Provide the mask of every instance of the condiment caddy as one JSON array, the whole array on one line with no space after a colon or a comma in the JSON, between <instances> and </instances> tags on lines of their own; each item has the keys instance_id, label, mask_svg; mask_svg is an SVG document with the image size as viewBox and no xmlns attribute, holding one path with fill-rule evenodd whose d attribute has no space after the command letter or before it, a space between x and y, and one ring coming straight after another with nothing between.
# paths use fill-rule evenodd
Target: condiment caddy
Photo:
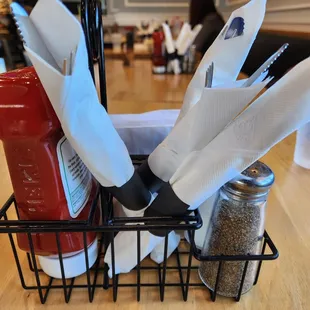
<instances>
[{"instance_id":1,"label":"condiment caddy","mask_svg":"<svg viewBox=\"0 0 310 310\"><path fill-rule=\"evenodd\" d=\"M153 73L156 74L191 74L194 72L196 65L196 46L193 44L196 37L202 28L202 25L198 25L191 31L191 26L185 22L175 42L173 38L170 27L167 23L163 23L161 28L156 30L153 35L153 40L154 44L152 60L153 66Z\"/></svg>"},{"instance_id":2,"label":"condiment caddy","mask_svg":"<svg viewBox=\"0 0 310 310\"><path fill-rule=\"evenodd\" d=\"M255 284L259 275L262 262L266 260L275 260L278 256L278 251L266 231L263 236L262 254L254 255L235 255L205 256L197 248L194 241L195 231L201 228L202 222L198 209L191 215L156 217L114 217L113 212L113 196L103 188L99 186L87 218L63 221L53 220L39 221L31 219L26 221L20 218L14 195L12 195L0 210L0 233L8 234L22 287L27 290L38 290L41 303L46 303L50 290L59 289L63 290L65 302L69 302L73 291L77 288L84 289L88 296L90 302L92 302L97 288L112 289L113 293L113 300L117 301L118 287L136 287L137 301L139 301L143 287L158 287L160 301L164 301L166 287L173 287L180 288L180 296L186 302L190 287L204 287L204 283L191 281L193 273L197 274L198 266L193 258L203 261L212 261L219 262L215 285L211 293L211 300L216 300L218 284L221 278L222 268L225 261L233 261L244 262L243 277L237 294L233 296L236 300L240 299L246 274L250 261L258 261L258 266L255 278ZM103 42L101 19L96 17L101 16L100 1L82 0L81 4L82 14L82 24L85 32L90 71L94 79L93 58L99 61L99 69L101 102L106 105L106 89L104 63ZM129 231L136 232L137 242L131 246L136 249L137 264L135 281L128 283L122 283L122 275L116 275L115 268L115 255L114 238L121 231ZM60 284L53 277L43 278L36 255L33 237L37 234L48 234L55 240L56 248L56 254L59 258ZM66 274L64 246L61 237L61 233L73 233L79 235L84 247L79 256L84 257L86 270L85 277L81 278L84 282L75 283L76 278ZM164 236L164 258L162 264L142 266L140 262L141 254L141 232L151 230L161 231ZM13 235L21 233L26 237L28 251L26 254L30 269L33 273L35 285L27 285L29 280L21 263L20 255L17 249ZM175 250L168 263L168 234L171 230L186 231L190 242L186 244L187 251L180 248ZM93 266L89 259L89 243L86 237L90 234L98 234L98 257ZM147 271L158 272L158 280L154 283L143 283L140 276ZM105 252L110 244L112 261L111 265L112 277L109 281L108 265L103 263ZM139 165L147 158L144 156L132 156L133 164ZM168 281L171 271L177 271L179 275L178 281L172 282ZM99 225L96 216L100 208L103 222ZM7 217L15 207L17 220ZM99 275L103 275L103 283L98 280ZM264 254L269 246L271 254ZM187 260L181 260L181 256L186 256Z\"/></svg>"},{"instance_id":3,"label":"condiment caddy","mask_svg":"<svg viewBox=\"0 0 310 310\"><path fill-rule=\"evenodd\" d=\"M88 294L89 303L94 300L95 292L99 289L112 290L113 301L117 302L119 288L128 287L136 289L136 298L138 302L145 287L158 287L158 298L162 301L170 299L165 299L166 287L173 287L179 290L181 300L187 301L190 288L203 288L207 291L204 284L200 280L193 281L198 271L200 261L214 262L218 264L215 289L210 291L212 301L216 300L218 284L223 270L223 264L234 261L244 265L242 280L237 295L233 296L236 301L240 300L244 280L250 262L256 261L258 266L255 276L254 286L257 283L263 262L277 259L279 254L277 249L266 231L263 236L261 253L257 255L228 255L204 256L196 246L194 239L196 230L200 229L203 223L198 210L190 215L179 217L151 218L139 217L113 217L113 198L101 187L93 203L87 221L26 221L9 219L8 216L15 207L17 218L18 214L14 196L12 195L0 210L0 232L8 235L21 284L25 290L37 291L42 305L47 301L50 291L62 289L65 303L69 302L73 291ZM114 238L120 231L135 231L137 235L137 244L131 246L137 251L137 266L132 272L134 281L128 282L128 277L121 275L116 275L114 265L115 261ZM67 279L60 236L60 232L71 232L80 233L84 243L83 255L85 260L86 272L84 276L79 277L78 285L75 277ZM37 233L47 233L53 236L56 241L61 273L61 282L51 277L47 277L40 268L35 253L32 236ZM155 228L165 233L164 260L162 264L146 263L140 264L140 236L142 231L153 229ZM171 229L183 232L187 232L190 243L184 240L169 258L169 266L167 257L168 241L168 233ZM99 255L92 268L90 265L88 252L87 233L96 232L98 236L98 247ZM23 233L27 235L30 252L19 254L13 234ZM103 263L104 255L107 245L111 243L112 253L112 279L108 275L108 265ZM142 273L153 272L158 274L158 281L152 282L142 282ZM97 208L101 209L103 222L99 226L95 221L95 215ZM29 268L32 272L30 276L22 262L21 255L26 255ZM139 165L144 157L134 155L132 163ZM178 280L175 280L175 272L178 272ZM104 280L99 282L102 274ZM101 202L98 207L99 196ZM34 281L35 285L28 284ZM169 281L174 278L174 282Z\"/></svg>"}]
</instances>

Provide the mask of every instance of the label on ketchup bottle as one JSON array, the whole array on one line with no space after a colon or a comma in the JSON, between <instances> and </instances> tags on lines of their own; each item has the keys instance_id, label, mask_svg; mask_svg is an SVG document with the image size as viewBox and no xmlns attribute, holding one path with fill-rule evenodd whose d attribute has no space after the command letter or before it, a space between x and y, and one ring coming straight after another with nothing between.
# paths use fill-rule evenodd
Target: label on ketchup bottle
<instances>
[{"instance_id":1,"label":"label on ketchup bottle","mask_svg":"<svg viewBox=\"0 0 310 310\"><path fill-rule=\"evenodd\" d=\"M83 209L88 201L91 192L92 182L92 178L91 174L87 168L78 155L72 147L65 136L57 143L57 153L59 164L62 181L63 186L69 210L70 216L75 219Z\"/></svg>"}]
</instances>

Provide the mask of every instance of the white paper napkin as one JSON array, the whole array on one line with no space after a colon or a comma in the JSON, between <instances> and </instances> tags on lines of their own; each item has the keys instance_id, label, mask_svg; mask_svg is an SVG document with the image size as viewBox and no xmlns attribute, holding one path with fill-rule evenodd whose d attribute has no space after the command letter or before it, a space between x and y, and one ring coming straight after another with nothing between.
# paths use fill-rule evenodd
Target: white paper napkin
<instances>
[{"instance_id":1,"label":"white paper napkin","mask_svg":"<svg viewBox=\"0 0 310 310\"><path fill-rule=\"evenodd\" d=\"M309 169L310 169L310 123L308 123L297 131L296 144L295 148L294 159L295 163L304 168Z\"/></svg>"},{"instance_id":2,"label":"white paper napkin","mask_svg":"<svg viewBox=\"0 0 310 310\"><path fill-rule=\"evenodd\" d=\"M177 49L179 49L181 47L182 43L190 33L191 31L191 27L189 23L185 22L184 23L182 27L179 35L175 43L176 50Z\"/></svg>"},{"instance_id":3,"label":"white paper napkin","mask_svg":"<svg viewBox=\"0 0 310 310\"><path fill-rule=\"evenodd\" d=\"M150 168L153 173L162 180L167 182L178 168L189 153L203 149L209 143L224 129L226 125L236 117L266 85L269 81L265 81L254 85L248 88L224 88L226 85L222 85L223 88L204 88L201 98L197 104L191 109L181 121L177 123L168 136L155 150L149 157L148 162ZM239 85L239 81L234 84Z\"/></svg>"},{"instance_id":4,"label":"white paper napkin","mask_svg":"<svg viewBox=\"0 0 310 310\"><path fill-rule=\"evenodd\" d=\"M126 273L130 272L137 264L137 231L120 231L114 240L115 258L115 274ZM165 239L162 237L158 237L153 235L147 231L141 231L141 240L140 238L141 246L141 261L149 254L150 254L155 247ZM111 247L110 245L104 258L105 263L107 263L110 269L108 273L110 278L112 278L112 256Z\"/></svg>"},{"instance_id":5,"label":"white paper napkin","mask_svg":"<svg viewBox=\"0 0 310 310\"><path fill-rule=\"evenodd\" d=\"M257 160L268 152L270 148L287 136L310 121L310 57L295 67L271 88L260 97L201 151L191 153L182 164L170 180L171 185L174 192L180 200L189 205L191 210L196 208L223 185L236 176Z\"/></svg>"},{"instance_id":6,"label":"white paper napkin","mask_svg":"<svg viewBox=\"0 0 310 310\"><path fill-rule=\"evenodd\" d=\"M175 44L172 35L171 30L169 25L165 23L162 24L162 25L165 37L165 42L166 48L168 53L171 54L175 53Z\"/></svg>"},{"instance_id":7,"label":"white paper napkin","mask_svg":"<svg viewBox=\"0 0 310 310\"><path fill-rule=\"evenodd\" d=\"M182 56L185 55L188 50L193 43L196 38L201 30L203 25L199 24L195 26L193 30L190 30L187 34L183 39L179 45L178 50L178 55Z\"/></svg>"},{"instance_id":8,"label":"white paper napkin","mask_svg":"<svg viewBox=\"0 0 310 310\"><path fill-rule=\"evenodd\" d=\"M116 131L104 108L100 105L95 87L88 68L88 59L84 35L80 23L65 7L59 0L39 0L30 16L32 22L44 41L55 62L54 64L40 52L40 46L33 44L31 40L25 47L61 123L66 136L87 167L102 185L108 187L115 186L119 187L126 183L133 175L134 169L126 147ZM72 75L64 77L58 70L62 68L64 57L69 59L71 51L76 51ZM29 36L37 36L35 32Z\"/></svg>"},{"instance_id":9,"label":"white paper napkin","mask_svg":"<svg viewBox=\"0 0 310 310\"><path fill-rule=\"evenodd\" d=\"M178 120L179 122L186 114L200 99L204 85L205 80L206 70L213 61L215 66L213 82L214 85L235 81L246 59L250 49L262 24L265 14L266 4L266 0L252 0L247 4L233 12L222 31L208 50L203 58L192 79L187 89L184 99L183 104ZM245 23L244 30L244 34L238 37L226 40L223 37L234 18L242 17Z\"/></svg>"},{"instance_id":10,"label":"white paper napkin","mask_svg":"<svg viewBox=\"0 0 310 310\"><path fill-rule=\"evenodd\" d=\"M164 260L165 238L155 247L151 253L150 258L155 262L160 265ZM174 251L175 251L178 246L180 242L180 235L173 231L171 231L168 236L167 259L168 258L169 258Z\"/></svg>"},{"instance_id":11,"label":"white paper napkin","mask_svg":"<svg viewBox=\"0 0 310 310\"><path fill-rule=\"evenodd\" d=\"M126 146L130 154L139 155L148 155L153 152L156 147L167 137L174 125L179 113L179 110L158 110L140 114L120 114L110 115L113 124Z\"/></svg>"}]
</instances>

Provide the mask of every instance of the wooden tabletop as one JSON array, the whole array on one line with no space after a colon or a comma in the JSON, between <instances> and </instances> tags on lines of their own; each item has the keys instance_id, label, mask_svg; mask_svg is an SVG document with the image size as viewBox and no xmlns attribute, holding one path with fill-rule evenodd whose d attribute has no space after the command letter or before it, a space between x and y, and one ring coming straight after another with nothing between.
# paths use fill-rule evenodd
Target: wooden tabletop
<instances>
[{"instance_id":1,"label":"wooden tabletop","mask_svg":"<svg viewBox=\"0 0 310 310\"><path fill-rule=\"evenodd\" d=\"M296 135L292 135L273 148L262 160L272 168L276 176L276 181L271 192L267 209L267 230L281 253L278 260L263 264L260 280L256 287L242 298L239 304L230 299L220 298L215 303L211 303L208 291L202 288L190 289L188 303L182 302L180 289L167 288L164 304L159 301L158 289L152 288L142 288L140 304L136 302L136 290L129 288L120 288L118 296L118 303L113 303L111 290L107 291L97 289L93 304L89 304L86 290L74 291L69 305L64 304L62 290L51 292L46 305L42 306L39 301L37 292L25 291L21 287L9 244L7 235L0 235L1 256L0 261L0 309L8 310L12 309L51 309L56 310L71 309L78 310L109 309L120 310L124 309L143 310L161 309L174 310L182 309L187 310L223 309L262 310L306 310L310 309L310 218L309 214L310 206L309 202L310 192L310 172L297 166L293 162L293 154ZM124 68L121 61L111 61L107 60L107 71L109 107L111 113L138 113L158 109L179 108L190 76L152 76L150 61L136 61L132 68ZM0 185L0 202L3 204L12 190L2 147L0 147L0 170L1 174ZM26 267L26 256L20 251L22 266ZM33 284L31 272L26 272L27 279ZM150 276L143 275L143 281L147 281Z\"/></svg>"}]
</instances>

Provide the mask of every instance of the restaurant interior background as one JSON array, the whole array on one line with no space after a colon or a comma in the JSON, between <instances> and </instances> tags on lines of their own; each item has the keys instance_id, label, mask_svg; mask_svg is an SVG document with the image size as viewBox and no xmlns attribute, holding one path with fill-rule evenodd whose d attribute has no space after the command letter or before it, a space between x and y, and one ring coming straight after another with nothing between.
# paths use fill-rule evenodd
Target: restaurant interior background
<instances>
[{"instance_id":1,"label":"restaurant interior background","mask_svg":"<svg viewBox=\"0 0 310 310\"><path fill-rule=\"evenodd\" d=\"M220 20L206 22L206 16L213 13L211 0L196 0L192 1L182 0L108 0L102 0L103 10L103 19L105 35L105 42L107 58L124 59L124 49L126 45L126 35L129 31L134 33L134 53L136 59L151 59L153 45L151 33L164 21L175 23L177 28L179 22L190 20L193 24L205 22L205 27L215 30L205 35L205 42L197 45L203 45L200 52L204 53L207 48L213 41L223 25ZM310 11L310 5L308 0L268 0L266 16L261 30L242 71L248 75L254 72L255 68L285 42L290 43L290 48L271 69L271 74L277 78L281 76L296 64L307 57L307 48L309 44L310 21L309 17ZM8 18L8 4L11 0L0 0L0 59L0 65L4 71L4 64L7 70L17 68L24 65L27 60L22 54L22 48L17 33L12 25L13 21ZM214 0L216 9L221 17L226 21L233 10L247 2L246 0ZM71 11L78 16L80 12L80 1L72 0L63 1ZM37 2L34 0L20 0L19 2L26 5L30 11L32 6ZM112 40L114 44L114 53L112 49ZM119 44L121 50L117 50ZM211 9L206 8L211 5Z\"/></svg>"}]
</instances>

